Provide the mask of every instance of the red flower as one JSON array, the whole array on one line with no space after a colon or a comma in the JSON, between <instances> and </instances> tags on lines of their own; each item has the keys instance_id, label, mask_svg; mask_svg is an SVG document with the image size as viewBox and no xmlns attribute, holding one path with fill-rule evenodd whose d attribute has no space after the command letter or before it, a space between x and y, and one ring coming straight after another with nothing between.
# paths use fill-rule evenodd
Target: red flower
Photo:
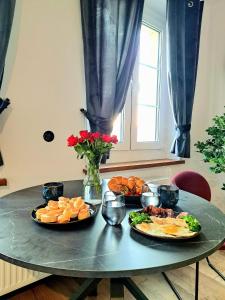
<instances>
[{"instance_id":1,"label":"red flower","mask_svg":"<svg viewBox=\"0 0 225 300\"><path fill-rule=\"evenodd\" d=\"M94 143L94 139L91 135L91 137L88 138L90 139L88 139L90 143Z\"/></svg>"},{"instance_id":2,"label":"red flower","mask_svg":"<svg viewBox=\"0 0 225 300\"><path fill-rule=\"evenodd\" d=\"M100 137L100 133L99 132L95 132L91 134L91 137L94 139L98 139Z\"/></svg>"},{"instance_id":3,"label":"red flower","mask_svg":"<svg viewBox=\"0 0 225 300\"><path fill-rule=\"evenodd\" d=\"M85 139L86 138L80 137L82 138L78 138L78 142L81 143L83 143Z\"/></svg>"},{"instance_id":4,"label":"red flower","mask_svg":"<svg viewBox=\"0 0 225 300\"><path fill-rule=\"evenodd\" d=\"M80 131L80 134L81 138L86 139L88 139L90 135L88 131L86 130L82 130L84 131Z\"/></svg>"},{"instance_id":5,"label":"red flower","mask_svg":"<svg viewBox=\"0 0 225 300\"><path fill-rule=\"evenodd\" d=\"M78 142L78 137L73 135L72 135L67 138L68 146L71 147L76 146L76 145Z\"/></svg>"},{"instance_id":6,"label":"red flower","mask_svg":"<svg viewBox=\"0 0 225 300\"><path fill-rule=\"evenodd\" d=\"M115 144L119 143L118 142L118 140L116 135L112 135L114 136L111 136L111 142Z\"/></svg>"},{"instance_id":7,"label":"red flower","mask_svg":"<svg viewBox=\"0 0 225 300\"><path fill-rule=\"evenodd\" d=\"M101 140L107 143L110 143L111 141L111 137L109 135L103 134L102 134L101 138L103 139Z\"/></svg>"}]
</instances>

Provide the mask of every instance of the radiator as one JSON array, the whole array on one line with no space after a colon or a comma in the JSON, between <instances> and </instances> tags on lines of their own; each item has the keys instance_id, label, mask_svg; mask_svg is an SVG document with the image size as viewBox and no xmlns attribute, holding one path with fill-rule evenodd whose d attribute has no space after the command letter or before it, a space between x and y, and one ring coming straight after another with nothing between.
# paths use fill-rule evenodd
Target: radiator
<instances>
[{"instance_id":1,"label":"radiator","mask_svg":"<svg viewBox=\"0 0 225 300\"><path fill-rule=\"evenodd\" d=\"M2 260L0 260L0 296L4 295L17 289L25 286L36 281L46 277L50 275L49 274L43 273L38 272L19 267L6 262Z\"/></svg>"}]
</instances>

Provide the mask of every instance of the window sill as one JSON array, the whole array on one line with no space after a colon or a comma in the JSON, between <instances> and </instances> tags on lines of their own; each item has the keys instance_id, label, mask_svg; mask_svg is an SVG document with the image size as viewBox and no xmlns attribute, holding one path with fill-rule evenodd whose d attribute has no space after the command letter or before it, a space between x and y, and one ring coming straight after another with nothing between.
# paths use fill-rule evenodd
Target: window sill
<instances>
[{"instance_id":1,"label":"window sill","mask_svg":"<svg viewBox=\"0 0 225 300\"><path fill-rule=\"evenodd\" d=\"M106 173L111 172L128 170L141 169L166 166L173 165L177 165L186 163L184 159L179 160L174 159L170 159L164 158L166 159L158 159L143 161L121 162L123 163L112 163L100 166L100 173ZM86 167L84 170L83 168L83 173L86 174L87 172Z\"/></svg>"}]
</instances>

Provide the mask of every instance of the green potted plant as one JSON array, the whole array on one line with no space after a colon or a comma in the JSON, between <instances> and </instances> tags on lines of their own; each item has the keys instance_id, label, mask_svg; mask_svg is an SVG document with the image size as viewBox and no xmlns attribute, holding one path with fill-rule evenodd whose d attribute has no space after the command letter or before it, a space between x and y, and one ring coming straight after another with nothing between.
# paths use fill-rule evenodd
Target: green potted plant
<instances>
[{"instance_id":1,"label":"green potted plant","mask_svg":"<svg viewBox=\"0 0 225 300\"><path fill-rule=\"evenodd\" d=\"M204 157L204 162L211 164L210 169L211 171L216 174L221 173L225 173L225 112L224 114L219 116L215 116L213 119L213 125L210 127L206 129L206 131L209 137L204 141L199 141L194 145L196 146L198 150L196 151L202 153ZM225 184L224 182L222 189L225 190Z\"/></svg>"}]
</instances>

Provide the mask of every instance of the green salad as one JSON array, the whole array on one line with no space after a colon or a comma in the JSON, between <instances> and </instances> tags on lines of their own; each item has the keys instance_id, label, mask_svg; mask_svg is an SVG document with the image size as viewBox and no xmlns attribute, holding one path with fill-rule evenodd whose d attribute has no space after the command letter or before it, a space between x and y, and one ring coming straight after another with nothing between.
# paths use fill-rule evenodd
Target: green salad
<instances>
[{"instance_id":1,"label":"green salad","mask_svg":"<svg viewBox=\"0 0 225 300\"><path fill-rule=\"evenodd\" d=\"M190 215L185 215L187 216L182 216L181 219L184 219L188 225L190 231L197 232L199 232L201 230L201 226L199 222L194 216Z\"/></svg>"},{"instance_id":2,"label":"green salad","mask_svg":"<svg viewBox=\"0 0 225 300\"><path fill-rule=\"evenodd\" d=\"M149 214L141 212L130 212L129 216L132 222L131 223L132 227L133 226L137 224L139 224L143 222L148 223L152 223L152 221L149 215Z\"/></svg>"},{"instance_id":3,"label":"green salad","mask_svg":"<svg viewBox=\"0 0 225 300\"><path fill-rule=\"evenodd\" d=\"M152 221L150 216L148 213L140 212L136 212L132 211L134 212L130 212L129 217L131 220L131 225L133 226L139 224L140 224L143 222L148 223L152 223ZM190 231L194 232L198 232L201 230L201 226L199 222L194 216L190 215L180 216L181 220L182 218L186 222Z\"/></svg>"}]
</instances>

